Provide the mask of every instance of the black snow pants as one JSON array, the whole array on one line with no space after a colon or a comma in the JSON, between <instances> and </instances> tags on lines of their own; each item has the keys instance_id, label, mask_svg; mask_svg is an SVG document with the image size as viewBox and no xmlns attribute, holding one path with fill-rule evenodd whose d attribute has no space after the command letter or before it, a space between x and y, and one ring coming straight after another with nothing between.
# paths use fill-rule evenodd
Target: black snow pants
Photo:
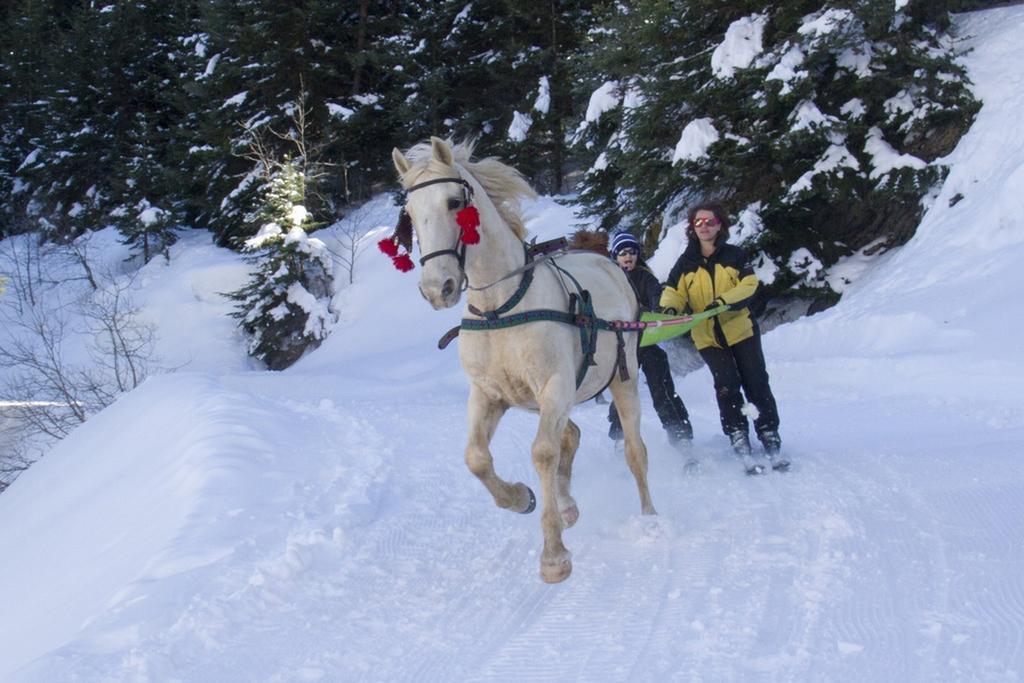
<instances>
[{"instance_id":1,"label":"black snow pants","mask_svg":"<svg viewBox=\"0 0 1024 683\"><path fill-rule=\"evenodd\" d=\"M758 415L753 422L758 435L768 432L777 433L779 426L779 418L775 399L770 388L759 332L756 328L753 336L727 348L708 347L700 350L700 354L712 373L720 414L723 432L730 436L736 432L748 433L748 417L742 412L744 397L757 408Z\"/></svg>"}]
</instances>

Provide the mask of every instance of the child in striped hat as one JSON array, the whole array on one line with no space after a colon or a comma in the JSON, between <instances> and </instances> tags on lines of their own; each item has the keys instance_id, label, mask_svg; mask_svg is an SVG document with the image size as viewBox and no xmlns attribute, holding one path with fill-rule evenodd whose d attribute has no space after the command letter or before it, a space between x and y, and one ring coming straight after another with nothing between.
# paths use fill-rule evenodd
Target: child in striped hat
<instances>
[{"instance_id":1,"label":"child in striped hat","mask_svg":"<svg viewBox=\"0 0 1024 683\"><path fill-rule=\"evenodd\" d=\"M640 367L647 381L655 409L671 443L681 449L692 443L693 432L685 406L675 390L667 355L657 344L638 348L638 359ZM658 311L663 287L647 266L643 258L641 246L635 236L625 230L613 234L610 241L611 255L625 272L638 297L643 311ZM623 439L622 427L614 403L609 406L610 437L615 440Z\"/></svg>"}]
</instances>

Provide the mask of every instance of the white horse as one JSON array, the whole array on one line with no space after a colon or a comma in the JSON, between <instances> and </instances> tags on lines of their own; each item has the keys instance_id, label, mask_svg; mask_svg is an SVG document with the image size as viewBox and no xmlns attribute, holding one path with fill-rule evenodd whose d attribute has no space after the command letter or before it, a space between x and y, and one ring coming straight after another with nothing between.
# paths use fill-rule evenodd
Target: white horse
<instances>
[{"instance_id":1,"label":"white horse","mask_svg":"<svg viewBox=\"0 0 1024 683\"><path fill-rule=\"evenodd\" d=\"M420 293L436 310L456 306L464 289L468 290L459 347L461 363L470 380L466 464L490 492L498 507L528 514L534 507L534 493L523 483L511 484L496 475L489 445L502 415L512 406L539 413L539 425L530 452L541 484L543 548L540 560L540 576L549 584L565 580L572 571L571 554L562 543L562 530L573 525L580 514L569 489L573 462L581 431L569 418L571 408L609 386L622 421L627 463L636 480L643 514L655 514L647 483L647 451L640 434L640 409L637 388L636 332L597 331L592 365L579 383L577 376L586 360L580 328L565 322L543 320L492 329L467 329L466 321L484 321L482 312L501 311L499 318L513 318L519 313L541 309L567 311L577 283L591 294L595 316L608 321L639 319L638 301L621 269L609 259L593 253L569 252L527 264L524 228L517 198L537 196L517 171L493 158L471 161L472 144L453 145L436 137L403 153L396 148L391 155L408 197L404 209L410 218L421 251ZM461 211L470 201L479 212L479 233L460 237ZM530 271L533 279L520 300L512 301Z\"/></svg>"}]
</instances>

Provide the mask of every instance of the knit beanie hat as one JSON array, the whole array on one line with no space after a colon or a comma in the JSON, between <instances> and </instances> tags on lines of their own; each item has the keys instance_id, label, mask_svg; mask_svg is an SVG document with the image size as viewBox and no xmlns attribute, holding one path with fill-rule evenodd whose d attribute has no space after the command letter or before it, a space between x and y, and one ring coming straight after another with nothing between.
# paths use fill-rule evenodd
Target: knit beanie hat
<instances>
[{"instance_id":1,"label":"knit beanie hat","mask_svg":"<svg viewBox=\"0 0 1024 683\"><path fill-rule=\"evenodd\" d=\"M624 248L631 247L637 250L638 256L641 252L641 248L639 242L633 235L628 232L623 231L612 235L610 252L613 257L617 257L618 253Z\"/></svg>"}]
</instances>

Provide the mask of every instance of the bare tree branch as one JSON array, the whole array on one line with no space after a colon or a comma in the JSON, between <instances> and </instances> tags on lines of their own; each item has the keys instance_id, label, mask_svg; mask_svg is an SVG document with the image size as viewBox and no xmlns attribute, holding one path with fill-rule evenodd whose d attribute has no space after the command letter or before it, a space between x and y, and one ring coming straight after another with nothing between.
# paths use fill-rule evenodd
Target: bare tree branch
<instances>
[{"instance_id":1,"label":"bare tree branch","mask_svg":"<svg viewBox=\"0 0 1024 683\"><path fill-rule=\"evenodd\" d=\"M68 253L85 271L93 293L65 303L61 287L44 277L37 246L31 239L0 242L0 263L17 265L13 272L12 284L0 302L0 323L5 331L0 340L0 369L5 370L0 390L0 491L56 440L60 439L115 400L117 396L139 385L150 371L155 335L153 326L141 322L129 295L134 281L106 271L97 273L91 262L86 242ZM85 335L89 364L73 361L66 347L73 341L72 334Z\"/></svg>"}]
</instances>

